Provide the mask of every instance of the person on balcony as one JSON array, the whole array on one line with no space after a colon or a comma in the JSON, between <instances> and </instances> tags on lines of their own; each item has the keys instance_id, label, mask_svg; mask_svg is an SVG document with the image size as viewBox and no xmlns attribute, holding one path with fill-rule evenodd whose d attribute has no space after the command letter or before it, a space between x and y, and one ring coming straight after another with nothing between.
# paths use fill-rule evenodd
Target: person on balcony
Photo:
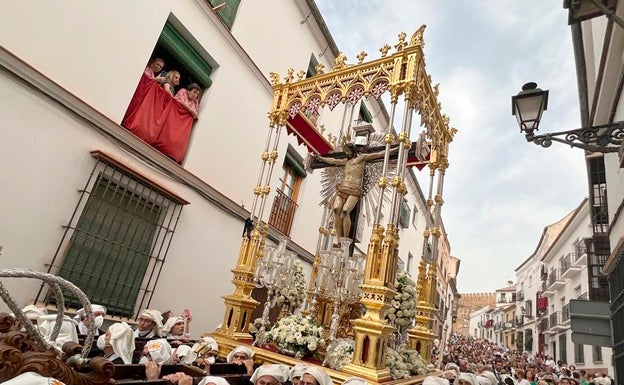
<instances>
[{"instance_id":1,"label":"person on balcony","mask_svg":"<svg viewBox=\"0 0 624 385\"><path fill-rule=\"evenodd\" d=\"M144 74L149 78L155 81L160 84L164 83L165 77L160 75L161 71L164 69L165 63L163 59L158 57L155 57L149 62L144 71Z\"/></svg>"},{"instance_id":2,"label":"person on balcony","mask_svg":"<svg viewBox=\"0 0 624 385\"><path fill-rule=\"evenodd\" d=\"M169 93L173 98L175 95L175 87L179 85L180 79L180 74L177 70L172 70L168 72L162 85L163 89Z\"/></svg>"},{"instance_id":3,"label":"person on balcony","mask_svg":"<svg viewBox=\"0 0 624 385\"><path fill-rule=\"evenodd\" d=\"M175 98L193 117L195 119L197 118L199 99L201 93L201 89L199 85L195 83L191 83L186 89L181 89L176 93Z\"/></svg>"}]
</instances>

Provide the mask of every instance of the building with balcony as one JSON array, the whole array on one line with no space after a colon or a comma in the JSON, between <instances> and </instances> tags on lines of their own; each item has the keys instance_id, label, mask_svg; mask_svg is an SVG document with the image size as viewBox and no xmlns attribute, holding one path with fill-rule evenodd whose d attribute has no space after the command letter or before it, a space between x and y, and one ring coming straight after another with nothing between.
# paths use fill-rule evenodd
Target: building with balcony
<instances>
[{"instance_id":1,"label":"building with balcony","mask_svg":"<svg viewBox=\"0 0 624 385\"><path fill-rule=\"evenodd\" d=\"M495 290L496 300L495 307L506 307L511 304L515 304L516 300L516 286L512 281L508 281L508 286Z\"/></svg>"},{"instance_id":2,"label":"building with balcony","mask_svg":"<svg viewBox=\"0 0 624 385\"><path fill-rule=\"evenodd\" d=\"M517 340L523 339L524 350L543 353L581 369L592 370L612 371L611 363L603 361L601 357L611 355L611 349L595 346L587 346L574 343L572 339L569 303L571 299L592 299L589 293L593 278L589 271L587 251L591 249L591 235L592 231L589 200L585 198L578 207L559 221L545 228L535 253L524 262L516 271L519 286L523 292L531 287L530 300L519 301L517 305L517 315L523 323L517 325ZM532 345L529 350L528 342L530 338ZM532 338L537 335L537 342Z\"/></svg>"},{"instance_id":3,"label":"building with balcony","mask_svg":"<svg viewBox=\"0 0 624 385\"><path fill-rule=\"evenodd\" d=\"M470 336L480 339L489 340L493 337L493 322L491 316L491 314L494 308L490 306L485 306L475 311L470 313Z\"/></svg>"},{"instance_id":4,"label":"building with balcony","mask_svg":"<svg viewBox=\"0 0 624 385\"><path fill-rule=\"evenodd\" d=\"M592 227L591 243L587 249L588 267L591 282L588 293L590 299L597 296L610 300L613 350L613 362L615 369L615 383L622 383L624 376L624 286L624 220L621 214L624 203L624 176L621 171L623 165L624 153L621 146L611 153L586 152L591 223ZM609 1L606 7L587 1L564 1L564 8L568 11L576 66L580 117L579 127L588 127L624 121L624 99L622 95L622 56L624 52L624 25L621 21L624 14L623 2ZM607 287L610 293L606 295Z\"/></svg>"},{"instance_id":5,"label":"building with balcony","mask_svg":"<svg viewBox=\"0 0 624 385\"><path fill-rule=\"evenodd\" d=\"M57 274L73 281L95 302L108 307L108 320L134 322L139 311L147 307L180 312L187 306L193 314L193 337L215 329L224 315L223 295L233 290L231 269L235 266L246 219L255 203L254 188L260 184L262 154L275 154L275 167L267 184L267 205L260 220L268 224L268 241L274 243L287 236L289 249L296 252L308 273L317 250L318 230L323 214L319 208L322 172L306 172L307 147L283 131L276 149L264 148L270 131L267 115L273 99L270 71L286 74L289 67L304 71L301 76L312 76L317 63L331 69L339 52L314 1L267 2L226 0L226 6L213 9L212 1L139 1L111 4L95 2L43 2L37 5L15 2L4 5L0 34L0 98L3 104L0 162L0 200L2 244L1 268L18 267ZM434 258L422 233L432 218L413 169L406 181L407 194L401 207L399 265L415 277L420 259ZM341 103L331 112L315 118L314 124L323 129L327 144L339 135L341 117L349 110L358 124L368 121L376 131L389 126L389 117L381 101L367 97L349 109ZM164 59L166 71L179 70L180 87L197 82L203 89L196 118L144 74L147 63L156 56ZM7 280L6 285L21 305L37 301L54 308L48 289L33 280ZM354 236L356 252L366 251L371 225L363 208ZM68 300L71 308L80 306L75 299Z\"/></svg>"}]
</instances>

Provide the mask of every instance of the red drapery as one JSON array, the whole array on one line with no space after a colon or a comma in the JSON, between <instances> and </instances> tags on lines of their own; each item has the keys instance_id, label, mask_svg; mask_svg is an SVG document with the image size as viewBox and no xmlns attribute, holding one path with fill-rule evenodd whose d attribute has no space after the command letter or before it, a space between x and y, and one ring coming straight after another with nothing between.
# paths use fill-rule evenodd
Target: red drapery
<instances>
[{"instance_id":1,"label":"red drapery","mask_svg":"<svg viewBox=\"0 0 624 385\"><path fill-rule=\"evenodd\" d=\"M121 124L131 132L144 141L179 163L184 159L194 119L190 113L157 83L143 74Z\"/></svg>"}]
</instances>

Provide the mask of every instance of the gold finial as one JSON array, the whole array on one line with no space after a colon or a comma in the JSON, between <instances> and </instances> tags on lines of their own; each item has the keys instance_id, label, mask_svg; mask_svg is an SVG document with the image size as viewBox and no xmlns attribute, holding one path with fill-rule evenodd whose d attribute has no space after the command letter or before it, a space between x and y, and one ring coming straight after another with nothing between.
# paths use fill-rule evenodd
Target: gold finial
<instances>
[{"instance_id":1,"label":"gold finial","mask_svg":"<svg viewBox=\"0 0 624 385\"><path fill-rule=\"evenodd\" d=\"M321 124L319 127L319 131L322 135L324 133L325 129L324 124Z\"/></svg>"},{"instance_id":2,"label":"gold finial","mask_svg":"<svg viewBox=\"0 0 624 385\"><path fill-rule=\"evenodd\" d=\"M415 46L420 45L421 47L425 47L424 46L423 34L426 27L427 26L423 24L412 36L409 43L409 46Z\"/></svg>"},{"instance_id":3,"label":"gold finial","mask_svg":"<svg viewBox=\"0 0 624 385\"><path fill-rule=\"evenodd\" d=\"M364 51L362 51L356 56L358 60L358 64L362 64L364 60L364 59L367 55L368 54Z\"/></svg>"},{"instance_id":4,"label":"gold finial","mask_svg":"<svg viewBox=\"0 0 624 385\"><path fill-rule=\"evenodd\" d=\"M269 74L271 85L275 85L280 84L280 77L278 73L274 72L270 72Z\"/></svg>"},{"instance_id":5,"label":"gold finial","mask_svg":"<svg viewBox=\"0 0 624 385\"><path fill-rule=\"evenodd\" d=\"M340 70L347 67L346 62L347 58L345 54L342 52L340 52L337 57L336 57L334 62L334 66L332 69L332 71Z\"/></svg>"},{"instance_id":6,"label":"gold finial","mask_svg":"<svg viewBox=\"0 0 624 385\"><path fill-rule=\"evenodd\" d=\"M287 71L287 75L284 79L286 84L287 83L290 83L294 78L293 73L294 75L294 70L293 68L289 68Z\"/></svg>"},{"instance_id":7,"label":"gold finial","mask_svg":"<svg viewBox=\"0 0 624 385\"><path fill-rule=\"evenodd\" d=\"M405 37L406 39L406 34L403 32L401 32L398 36L399 40L398 44L394 45L397 50L398 51L402 51L406 46Z\"/></svg>"},{"instance_id":8,"label":"gold finial","mask_svg":"<svg viewBox=\"0 0 624 385\"><path fill-rule=\"evenodd\" d=\"M379 49L379 50L381 53L381 58L386 57L391 47L390 45L386 44Z\"/></svg>"},{"instance_id":9,"label":"gold finial","mask_svg":"<svg viewBox=\"0 0 624 385\"><path fill-rule=\"evenodd\" d=\"M315 67L315 70L318 75L324 74L324 69L325 67L323 63L318 63Z\"/></svg>"},{"instance_id":10,"label":"gold finial","mask_svg":"<svg viewBox=\"0 0 624 385\"><path fill-rule=\"evenodd\" d=\"M439 83L436 83L433 87L434 95L437 97L439 94Z\"/></svg>"},{"instance_id":11,"label":"gold finial","mask_svg":"<svg viewBox=\"0 0 624 385\"><path fill-rule=\"evenodd\" d=\"M306 74L306 71L302 70L300 70L297 74L297 80L300 81L303 79Z\"/></svg>"}]
</instances>

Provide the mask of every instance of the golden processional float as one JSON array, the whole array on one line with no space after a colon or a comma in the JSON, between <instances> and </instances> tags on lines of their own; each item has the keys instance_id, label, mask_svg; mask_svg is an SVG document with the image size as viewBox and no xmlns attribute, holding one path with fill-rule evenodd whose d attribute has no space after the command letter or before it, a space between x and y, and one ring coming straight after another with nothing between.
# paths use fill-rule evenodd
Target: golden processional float
<instances>
[{"instance_id":1,"label":"golden processional float","mask_svg":"<svg viewBox=\"0 0 624 385\"><path fill-rule=\"evenodd\" d=\"M393 54L387 44L380 49L381 57L364 63L365 52L359 53L357 65L349 65L342 53L337 56L334 67L325 73L322 62L316 68L316 75L304 79L305 71L300 71L295 81L294 69L289 69L283 80L275 72L270 75L274 96L269 115L269 131L264 149L250 217L247 230L243 235L236 267L232 270L235 289L232 294L224 296L225 310L222 324L213 334L224 354L236 346L247 343L255 353L254 358L260 362L293 365L302 361L273 351L251 346L253 340L249 330L252 314L261 303L252 298L252 292L257 285L259 267L274 249L267 249L268 226L262 220L270 189L271 176L278 156L277 149L282 128L297 136L299 142L306 145L312 154L323 156L331 152L340 144L336 137L326 139L314 122L323 107L332 109L341 103L353 106L363 98L373 97L377 99L387 91L390 97L390 119L383 136L381 176L376 180L379 190L374 221L363 268L357 307L365 306L364 314L356 312L357 318L350 319L354 341L353 360L340 371L325 369L338 384L351 376L358 376L372 383L392 381L385 363L386 349L394 327L385 322L385 314L394 296L399 242L398 227L400 205L407 190L405 179L407 168L417 164L429 166L430 178L427 203L431 216L424 231L425 243L431 242L433 258L427 263L421 259L416 286L416 310L415 323L407 332L410 346L419 351L426 362L430 360L433 341L436 337L430 327L435 313L436 271L444 174L448 164L448 146L457 130L449 127L449 119L441 113L437 85L432 86L430 77L425 70L423 25L406 41L406 34L401 32ZM327 207L319 231L319 239L308 290L308 313L312 312L326 327L329 317L319 316L319 308L329 304L314 295L323 249L334 232ZM420 114L423 130L420 143L411 143L410 138L414 111ZM392 126L400 99L404 101L401 129L397 134ZM423 379L414 377L399 383L418 383ZM390 196L389 205L384 207L384 196ZM343 134L344 126L340 135L348 137L350 126ZM388 219L385 228L380 222L382 217ZM422 154L423 144L427 151L426 160ZM332 328L335 333L335 316Z\"/></svg>"}]
</instances>

